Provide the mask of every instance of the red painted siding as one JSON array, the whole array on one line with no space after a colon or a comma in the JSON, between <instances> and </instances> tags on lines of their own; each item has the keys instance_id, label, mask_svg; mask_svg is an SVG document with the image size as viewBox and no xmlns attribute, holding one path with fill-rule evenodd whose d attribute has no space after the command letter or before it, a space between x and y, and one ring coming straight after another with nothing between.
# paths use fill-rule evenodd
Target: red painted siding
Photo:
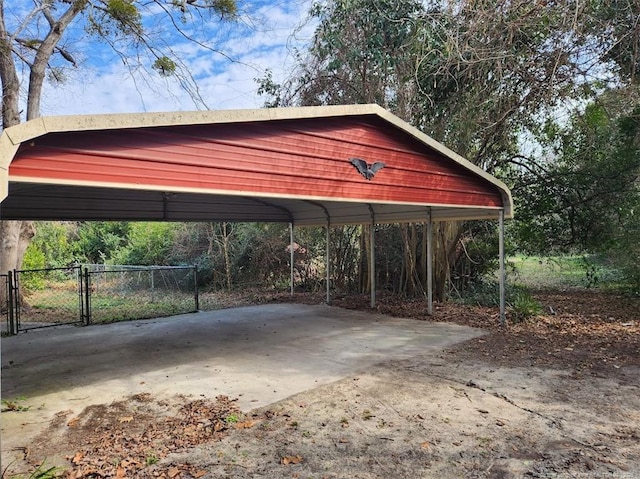
<instances>
[{"instance_id":1,"label":"red painted siding","mask_svg":"<svg viewBox=\"0 0 640 479\"><path fill-rule=\"evenodd\" d=\"M439 204L500 207L503 200L497 187L475 174L386 123L370 117L343 117L334 119L256 122L104 131L51 134L21 147L9 170L10 176L46 180L75 180L80 182L162 186L168 191L175 189L215 190L239 193L354 200L365 202L406 202L435 205ZM383 161L387 166L377 173L372 181L364 179L348 161L354 156L370 162Z\"/></svg>"}]
</instances>

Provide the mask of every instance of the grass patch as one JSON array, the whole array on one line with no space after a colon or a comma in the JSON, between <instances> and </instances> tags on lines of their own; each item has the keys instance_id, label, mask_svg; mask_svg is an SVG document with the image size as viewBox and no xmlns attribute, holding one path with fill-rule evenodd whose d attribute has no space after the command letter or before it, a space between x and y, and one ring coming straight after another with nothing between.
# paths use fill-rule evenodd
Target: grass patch
<instances>
[{"instance_id":1,"label":"grass patch","mask_svg":"<svg viewBox=\"0 0 640 479\"><path fill-rule=\"evenodd\" d=\"M605 262L595 256L548 256L550 257L517 255L507 259L511 267L509 280L528 288L537 289L565 288L570 287L606 287L615 284L616 271Z\"/></svg>"},{"instance_id":2,"label":"grass patch","mask_svg":"<svg viewBox=\"0 0 640 479\"><path fill-rule=\"evenodd\" d=\"M124 294L105 293L98 291L91 294L91 323L104 323L147 318L163 317L193 312L195 308L195 302L193 294L157 291L153 294L147 291L134 291ZM79 321L80 297L77 290L69 290L48 288L40 291L32 291L25 298L30 306L21 313L21 322L65 323Z\"/></svg>"}]
</instances>

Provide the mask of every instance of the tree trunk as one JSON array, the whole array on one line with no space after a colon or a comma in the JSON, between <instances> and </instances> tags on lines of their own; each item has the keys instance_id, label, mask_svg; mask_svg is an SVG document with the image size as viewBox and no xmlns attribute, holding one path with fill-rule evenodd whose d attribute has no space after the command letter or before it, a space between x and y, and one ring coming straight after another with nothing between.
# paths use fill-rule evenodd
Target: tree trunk
<instances>
[{"instance_id":1,"label":"tree trunk","mask_svg":"<svg viewBox=\"0 0 640 479\"><path fill-rule=\"evenodd\" d=\"M420 262L420 279L424 291L428 290L427 289L427 268L427 244L428 229L428 225L426 222L421 224L422 226L422 238Z\"/></svg>"},{"instance_id":2,"label":"tree trunk","mask_svg":"<svg viewBox=\"0 0 640 479\"><path fill-rule=\"evenodd\" d=\"M224 259L225 269L226 282L227 290L231 292L232 286L232 276L230 255L229 248L229 236L226 222L222 222L221 226L222 228L222 244L221 242Z\"/></svg>"},{"instance_id":3,"label":"tree trunk","mask_svg":"<svg viewBox=\"0 0 640 479\"><path fill-rule=\"evenodd\" d=\"M24 254L31 240L35 233L35 229L33 223L29 221L0 221L0 273L5 274L14 270L20 270L22 267ZM6 282L0 282L0 297L6 297ZM23 304L21 292L19 292L19 304Z\"/></svg>"},{"instance_id":4,"label":"tree trunk","mask_svg":"<svg viewBox=\"0 0 640 479\"><path fill-rule=\"evenodd\" d=\"M371 225L363 225L361 228L360 237L360 241L362 254L360 262L360 271L359 275L360 279L360 292L363 293L370 292L371 283L370 281L371 261L371 256L370 231Z\"/></svg>"},{"instance_id":5,"label":"tree trunk","mask_svg":"<svg viewBox=\"0 0 640 479\"><path fill-rule=\"evenodd\" d=\"M85 1L77 0L59 17L58 21L49 20L50 30L38 49L30 68L29 89L27 99L27 120L40 117L40 102L45 71L49 61L62 35L69 24L82 10L85 6ZM14 59L10 37L7 31L4 16L4 9L0 7L0 79L2 83L2 129L20 124L19 100L20 84ZM0 221L0 273L22 268L24 254L35 233L35 228L33 222L27 221Z\"/></svg>"},{"instance_id":6,"label":"tree trunk","mask_svg":"<svg viewBox=\"0 0 640 479\"><path fill-rule=\"evenodd\" d=\"M451 270L451 265L455 264L456 249L461 231L461 222L438 222L436 228L436 237L434 243L434 299L439 302L446 300L446 289L449 282Z\"/></svg>"}]
</instances>

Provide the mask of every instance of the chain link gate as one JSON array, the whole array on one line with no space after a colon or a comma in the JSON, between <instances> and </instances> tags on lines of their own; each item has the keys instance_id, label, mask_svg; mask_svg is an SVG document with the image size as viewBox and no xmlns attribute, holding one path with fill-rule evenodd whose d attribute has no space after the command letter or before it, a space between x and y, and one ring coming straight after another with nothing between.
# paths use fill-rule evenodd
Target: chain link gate
<instances>
[{"instance_id":1,"label":"chain link gate","mask_svg":"<svg viewBox=\"0 0 640 479\"><path fill-rule=\"evenodd\" d=\"M14 270L14 313L15 333L28 330L59 325L84 324L83 295L84 291L80 266L71 266L73 267L24 270Z\"/></svg>"}]
</instances>

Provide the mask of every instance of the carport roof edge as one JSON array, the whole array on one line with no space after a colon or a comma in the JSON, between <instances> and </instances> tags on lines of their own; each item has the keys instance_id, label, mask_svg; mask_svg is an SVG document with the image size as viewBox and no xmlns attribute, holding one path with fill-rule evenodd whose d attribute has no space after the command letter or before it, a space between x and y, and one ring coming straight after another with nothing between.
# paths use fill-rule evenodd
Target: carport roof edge
<instances>
[{"instance_id":1,"label":"carport roof edge","mask_svg":"<svg viewBox=\"0 0 640 479\"><path fill-rule=\"evenodd\" d=\"M8 196L9 167L21 145L49 133L65 133L127 129L244 123L249 122L266 122L274 120L303 120L357 116L376 116L429 148L459 165L472 174L491 184L501 195L505 217L511 217L513 213L513 201L508 187L499 180L376 104L350 105L261 109L145 113L57 116L43 117L5 129L0 137L0 202ZM459 214L460 218L482 218L493 217L490 207L481 212L473 212L469 209ZM459 207L462 212L466 207Z\"/></svg>"}]
</instances>

